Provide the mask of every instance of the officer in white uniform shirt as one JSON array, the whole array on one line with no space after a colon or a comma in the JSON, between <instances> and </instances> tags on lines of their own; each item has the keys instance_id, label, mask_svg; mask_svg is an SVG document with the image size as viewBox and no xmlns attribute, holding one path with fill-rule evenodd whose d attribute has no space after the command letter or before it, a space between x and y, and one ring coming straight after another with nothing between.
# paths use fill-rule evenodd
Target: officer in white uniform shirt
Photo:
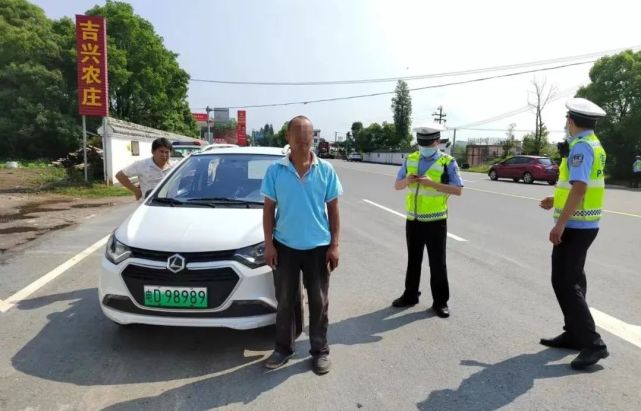
<instances>
[{"instance_id":1,"label":"officer in white uniform shirt","mask_svg":"<svg viewBox=\"0 0 641 411\"><path fill-rule=\"evenodd\" d=\"M158 138L152 142L152 157L134 162L117 173L115 177L122 185L134 193L136 200L140 200L149 190L153 190L174 165L169 161L172 148L171 142L165 138ZM138 178L138 186L132 183L130 178L134 176Z\"/></svg>"}]
</instances>

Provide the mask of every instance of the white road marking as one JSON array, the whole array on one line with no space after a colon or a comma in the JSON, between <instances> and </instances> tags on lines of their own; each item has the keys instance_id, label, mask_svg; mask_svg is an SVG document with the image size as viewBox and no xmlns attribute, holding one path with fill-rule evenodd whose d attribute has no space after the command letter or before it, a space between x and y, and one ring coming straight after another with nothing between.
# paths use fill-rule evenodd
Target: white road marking
<instances>
[{"instance_id":1,"label":"white road marking","mask_svg":"<svg viewBox=\"0 0 641 411\"><path fill-rule=\"evenodd\" d=\"M591 312L597 326L638 347L641 348L641 326L632 325L600 311L592 307L590 307Z\"/></svg>"},{"instance_id":2,"label":"white road marking","mask_svg":"<svg viewBox=\"0 0 641 411\"><path fill-rule=\"evenodd\" d=\"M396 211L376 203L366 199L363 199L363 201L369 204L384 210L392 214L396 215L405 219L406 217L405 215ZM468 240L450 233L448 231L447 236L457 241L463 242L467 242Z\"/></svg>"},{"instance_id":3,"label":"white road marking","mask_svg":"<svg viewBox=\"0 0 641 411\"><path fill-rule=\"evenodd\" d=\"M0 312L4 313L48 283L53 280L78 263L106 244L106 243L110 235L107 235L89 247L65 262L55 268L11 296L3 302L0 301Z\"/></svg>"}]
</instances>

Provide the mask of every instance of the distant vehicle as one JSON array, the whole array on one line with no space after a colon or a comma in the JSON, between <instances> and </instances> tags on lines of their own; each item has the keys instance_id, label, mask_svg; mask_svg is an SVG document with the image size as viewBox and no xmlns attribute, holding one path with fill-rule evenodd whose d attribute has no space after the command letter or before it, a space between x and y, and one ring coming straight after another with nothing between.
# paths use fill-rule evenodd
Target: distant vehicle
<instances>
[{"instance_id":1,"label":"distant vehicle","mask_svg":"<svg viewBox=\"0 0 641 411\"><path fill-rule=\"evenodd\" d=\"M172 149L171 158L177 159L181 159L188 156L192 153L200 151L204 147L206 143L202 140L191 140L187 141L172 141Z\"/></svg>"},{"instance_id":2,"label":"distant vehicle","mask_svg":"<svg viewBox=\"0 0 641 411\"><path fill-rule=\"evenodd\" d=\"M525 183L530 184L536 181L546 181L551 185L555 185L559 177L559 169L557 165L553 163L551 159L547 157L522 155L509 158L497 164L492 165L488 174L491 180L497 180L501 178L511 178L515 183L521 180Z\"/></svg>"},{"instance_id":3,"label":"distant vehicle","mask_svg":"<svg viewBox=\"0 0 641 411\"><path fill-rule=\"evenodd\" d=\"M358 161L358 162L362 161L362 156L360 153L356 152L351 152L353 153L348 154L346 159L348 160L346 161Z\"/></svg>"},{"instance_id":4,"label":"distant vehicle","mask_svg":"<svg viewBox=\"0 0 641 411\"><path fill-rule=\"evenodd\" d=\"M318 157L323 158L331 158L330 147L329 142L325 141L322 141L318 143L317 153Z\"/></svg>"},{"instance_id":5,"label":"distant vehicle","mask_svg":"<svg viewBox=\"0 0 641 411\"><path fill-rule=\"evenodd\" d=\"M206 146L199 151L202 152L208 152L219 149L228 148L235 148L239 147L238 145L225 143L215 143Z\"/></svg>"}]
</instances>

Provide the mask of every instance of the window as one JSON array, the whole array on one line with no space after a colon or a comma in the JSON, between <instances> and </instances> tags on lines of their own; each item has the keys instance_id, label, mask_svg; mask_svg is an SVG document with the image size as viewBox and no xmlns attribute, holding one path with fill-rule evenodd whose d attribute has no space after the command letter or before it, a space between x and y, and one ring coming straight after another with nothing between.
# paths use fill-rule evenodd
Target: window
<instances>
[{"instance_id":1,"label":"window","mask_svg":"<svg viewBox=\"0 0 641 411\"><path fill-rule=\"evenodd\" d=\"M538 159L538 163L547 166L549 166L553 164L551 160L552 159L546 158L540 158L542 159Z\"/></svg>"},{"instance_id":2,"label":"window","mask_svg":"<svg viewBox=\"0 0 641 411\"><path fill-rule=\"evenodd\" d=\"M180 167L163 185L158 192L158 197L169 197L184 200L197 198L201 199L214 198L225 198L249 201L264 201L259 189L268 167L280 157L267 155L239 154L217 154L192 156L182 162Z\"/></svg>"},{"instance_id":3,"label":"window","mask_svg":"<svg viewBox=\"0 0 641 411\"><path fill-rule=\"evenodd\" d=\"M139 142L137 141L131 141L131 152L132 156L139 156L140 154Z\"/></svg>"}]
</instances>

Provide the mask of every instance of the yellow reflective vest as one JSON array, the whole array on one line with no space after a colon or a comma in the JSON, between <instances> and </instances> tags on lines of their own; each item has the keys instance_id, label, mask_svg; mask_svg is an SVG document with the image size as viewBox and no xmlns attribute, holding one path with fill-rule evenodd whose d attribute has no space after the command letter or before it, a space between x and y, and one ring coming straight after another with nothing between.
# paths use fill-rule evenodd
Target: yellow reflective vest
<instances>
[{"instance_id":1,"label":"yellow reflective vest","mask_svg":"<svg viewBox=\"0 0 641 411\"><path fill-rule=\"evenodd\" d=\"M424 186L418 183L409 184L406 199L406 218L411 221L418 220L416 221L427 222L446 219L448 209L447 205L448 195L440 192L430 187ZM454 158L441 152L440 156L424 174L436 182L440 182L445 169ZM416 151L409 155L406 162L406 175L419 175L419 170L420 152Z\"/></svg>"},{"instance_id":2,"label":"yellow reflective vest","mask_svg":"<svg viewBox=\"0 0 641 411\"><path fill-rule=\"evenodd\" d=\"M596 135L592 134L582 138L576 139L570 143L570 149L579 144L588 144L592 149L594 156L594 160L587 185L587 192L574 214L570 219L572 221L595 222L600 220L602 213L605 190L604 171L606 160L606 153ZM559 175L559 179L554 192L554 218L559 218L565 206L571 187L569 179L569 169L568 158L563 158L560 166Z\"/></svg>"}]
</instances>

